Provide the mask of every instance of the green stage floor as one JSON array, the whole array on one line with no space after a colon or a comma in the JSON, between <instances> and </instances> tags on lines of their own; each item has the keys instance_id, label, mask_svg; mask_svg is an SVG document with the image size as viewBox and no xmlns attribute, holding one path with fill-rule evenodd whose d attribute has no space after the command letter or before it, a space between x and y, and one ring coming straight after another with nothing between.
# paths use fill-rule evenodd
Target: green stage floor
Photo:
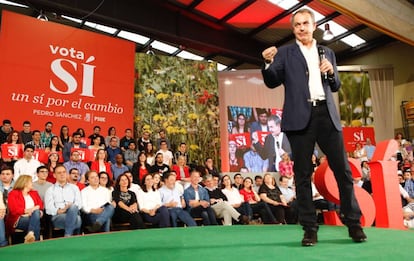
<instances>
[{"instance_id":1,"label":"green stage floor","mask_svg":"<svg viewBox=\"0 0 414 261\"><path fill-rule=\"evenodd\" d=\"M300 242L303 235L301 228L295 225L258 225L226 227L222 226L210 227L176 228L152 229L117 232L48 240L31 244L21 244L0 249L0 260L40 260L45 261L60 260L161 260L193 260L197 261L206 260L281 260L285 261L302 260L413 260L412 249L414 245L414 231L407 231L373 228L364 229L369 239L364 243L353 243L347 234L346 227L321 226L318 234L319 242L315 247L301 247Z\"/></svg>"}]
</instances>

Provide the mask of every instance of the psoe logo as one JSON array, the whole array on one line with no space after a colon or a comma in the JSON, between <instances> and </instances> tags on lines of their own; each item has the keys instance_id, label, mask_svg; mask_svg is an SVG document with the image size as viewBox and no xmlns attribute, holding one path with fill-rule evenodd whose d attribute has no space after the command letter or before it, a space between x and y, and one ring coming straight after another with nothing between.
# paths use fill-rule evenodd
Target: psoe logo
<instances>
[{"instance_id":1,"label":"psoe logo","mask_svg":"<svg viewBox=\"0 0 414 261\"><path fill-rule=\"evenodd\" d=\"M65 83L66 87L65 89L59 88L50 79L50 89L55 92L62 94L72 94L77 90L78 86L78 82L76 78L69 72L65 69L63 65L66 64L70 65L76 72L78 69L78 63L79 61L83 71L83 77L81 83L82 92L81 92L80 96L94 97L93 91L94 77L94 71L96 66L89 64L95 60L95 58L93 55L89 57L85 60L85 56L84 52L74 49L73 47L69 48L52 45L49 45L52 55L60 56L64 58L60 58L54 59L51 63L51 69L54 74L58 78Z\"/></svg>"}]
</instances>

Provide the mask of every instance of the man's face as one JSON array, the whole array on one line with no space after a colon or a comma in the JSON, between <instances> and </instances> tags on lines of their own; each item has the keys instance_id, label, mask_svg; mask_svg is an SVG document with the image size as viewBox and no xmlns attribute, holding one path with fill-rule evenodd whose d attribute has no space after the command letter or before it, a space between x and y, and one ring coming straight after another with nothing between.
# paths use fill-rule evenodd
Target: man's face
<instances>
[{"instance_id":1,"label":"man's face","mask_svg":"<svg viewBox=\"0 0 414 261\"><path fill-rule=\"evenodd\" d=\"M259 120L260 124L265 125L267 125L267 120L268 118L266 113L263 113L259 115Z\"/></svg>"},{"instance_id":2,"label":"man's face","mask_svg":"<svg viewBox=\"0 0 414 261\"><path fill-rule=\"evenodd\" d=\"M237 175L234 179L235 184L240 185L243 183L243 177L241 175Z\"/></svg>"},{"instance_id":3,"label":"man's face","mask_svg":"<svg viewBox=\"0 0 414 261\"><path fill-rule=\"evenodd\" d=\"M94 128L94 134L100 134L100 128Z\"/></svg>"},{"instance_id":4,"label":"man's face","mask_svg":"<svg viewBox=\"0 0 414 261\"><path fill-rule=\"evenodd\" d=\"M163 132L159 132L160 139L161 137L163 140L166 136L165 132L161 131Z\"/></svg>"},{"instance_id":5,"label":"man's face","mask_svg":"<svg viewBox=\"0 0 414 261\"><path fill-rule=\"evenodd\" d=\"M200 182L200 174L197 172L192 172L190 178L190 180L191 184L196 185Z\"/></svg>"},{"instance_id":6,"label":"man's face","mask_svg":"<svg viewBox=\"0 0 414 261\"><path fill-rule=\"evenodd\" d=\"M236 153L237 148L236 143L237 142L232 141L230 142L229 143L229 153L234 153L232 154Z\"/></svg>"},{"instance_id":7,"label":"man's face","mask_svg":"<svg viewBox=\"0 0 414 261\"><path fill-rule=\"evenodd\" d=\"M41 168L37 174L39 180L46 180L47 176L48 176L48 172L47 168Z\"/></svg>"},{"instance_id":8,"label":"man's face","mask_svg":"<svg viewBox=\"0 0 414 261\"><path fill-rule=\"evenodd\" d=\"M80 144L81 138L81 136L80 135L77 135L73 136L73 143L76 144Z\"/></svg>"},{"instance_id":9,"label":"man's face","mask_svg":"<svg viewBox=\"0 0 414 261\"><path fill-rule=\"evenodd\" d=\"M163 150L167 149L167 143L165 142L161 142L160 144L160 148Z\"/></svg>"},{"instance_id":10,"label":"man's face","mask_svg":"<svg viewBox=\"0 0 414 261\"><path fill-rule=\"evenodd\" d=\"M259 178L255 180L255 185L257 186L261 186L263 183L263 179L261 178Z\"/></svg>"},{"instance_id":11,"label":"man's face","mask_svg":"<svg viewBox=\"0 0 414 261\"><path fill-rule=\"evenodd\" d=\"M35 141L40 141L41 135L39 132L35 132L32 136L32 139Z\"/></svg>"},{"instance_id":12,"label":"man's face","mask_svg":"<svg viewBox=\"0 0 414 261\"><path fill-rule=\"evenodd\" d=\"M186 150L186 144L181 144L180 147L180 151L185 152Z\"/></svg>"},{"instance_id":13,"label":"man's face","mask_svg":"<svg viewBox=\"0 0 414 261\"><path fill-rule=\"evenodd\" d=\"M52 130L53 125L51 123L47 123L49 124L46 124L45 129L46 132L50 133Z\"/></svg>"},{"instance_id":14,"label":"man's face","mask_svg":"<svg viewBox=\"0 0 414 261\"><path fill-rule=\"evenodd\" d=\"M121 164L123 162L123 158L122 155L118 154L115 156L115 159L116 163Z\"/></svg>"},{"instance_id":15,"label":"man's face","mask_svg":"<svg viewBox=\"0 0 414 261\"><path fill-rule=\"evenodd\" d=\"M280 186L284 188L287 188L288 186L288 179L284 178L280 181Z\"/></svg>"},{"instance_id":16,"label":"man's face","mask_svg":"<svg viewBox=\"0 0 414 261\"><path fill-rule=\"evenodd\" d=\"M280 134L281 131L280 124L276 124L275 121L271 120L269 121L268 122L269 132L270 130L271 134L276 136Z\"/></svg>"},{"instance_id":17,"label":"man's face","mask_svg":"<svg viewBox=\"0 0 414 261\"><path fill-rule=\"evenodd\" d=\"M3 128L6 133L10 132L11 130L11 124L7 123L3 125Z\"/></svg>"},{"instance_id":18,"label":"man's face","mask_svg":"<svg viewBox=\"0 0 414 261\"><path fill-rule=\"evenodd\" d=\"M212 178L206 178L208 179L204 180L204 185L209 188L213 188L214 187Z\"/></svg>"},{"instance_id":19,"label":"man's face","mask_svg":"<svg viewBox=\"0 0 414 261\"><path fill-rule=\"evenodd\" d=\"M126 130L125 135L125 136L129 138L132 137L132 133L131 130Z\"/></svg>"},{"instance_id":20,"label":"man's face","mask_svg":"<svg viewBox=\"0 0 414 261\"><path fill-rule=\"evenodd\" d=\"M1 183L5 183L9 184L12 180L14 175L13 174L11 170L5 170L1 171L0 176L0 180L3 182Z\"/></svg>"},{"instance_id":21,"label":"man's face","mask_svg":"<svg viewBox=\"0 0 414 261\"><path fill-rule=\"evenodd\" d=\"M110 146L113 147L117 147L117 139L115 138L111 138L110 142Z\"/></svg>"},{"instance_id":22,"label":"man's face","mask_svg":"<svg viewBox=\"0 0 414 261\"><path fill-rule=\"evenodd\" d=\"M31 148L27 148L24 152L24 158L28 160L32 159L33 157L34 150Z\"/></svg>"},{"instance_id":23,"label":"man's face","mask_svg":"<svg viewBox=\"0 0 414 261\"><path fill-rule=\"evenodd\" d=\"M129 180L131 184L133 180L133 178L132 173L127 172L127 173L124 174L128 177Z\"/></svg>"},{"instance_id":24,"label":"man's face","mask_svg":"<svg viewBox=\"0 0 414 261\"><path fill-rule=\"evenodd\" d=\"M149 135L150 136L148 132L144 132L143 134L143 138L146 140L149 139Z\"/></svg>"},{"instance_id":25,"label":"man's face","mask_svg":"<svg viewBox=\"0 0 414 261\"><path fill-rule=\"evenodd\" d=\"M163 163L163 156L164 155L160 154L156 156L156 162L159 163Z\"/></svg>"},{"instance_id":26,"label":"man's face","mask_svg":"<svg viewBox=\"0 0 414 261\"><path fill-rule=\"evenodd\" d=\"M55 172L54 175L57 181L57 182L62 183L66 183L67 179L67 173L65 167L61 166L55 168Z\"/></svg>"},{"instance_id":27,"label":"man's face","mask_svg":"<svg viewBox=\"0 0 414 261\"><path fill-rule=\"evenodd\" d=\"M29 124L24 124L23 127L23 131L26 133L30 132L31 125Z\"/></svg>"},{"instance_id":28,"label":"man's face","mask_svg":"<svg viewBox=\"0 0 414 261\"><path fill-rule=\"evenodd\" d=\"M99 184L99 178L98 173L94 172L90 172L88 175L88 181L91 186L98 186Z\"/></svg>"},{"instance_id":29,"label":"man's face","mask_svg":"<svg viewBox=\"0 0 414 261\"><path fill-rule=\"evenodd\" d=\"M79 162L81 160L80 153L76 151L74 151L71 156L71 160L74 162Z\"/></svg>"},{"instance_id":30,"label":"man's face","mask_svg":"<svg viewBox=\"0 0 414 261\"><path fill-rule=\"evenodd\" d=\"M173 188L175 187L176 177L175 175L169 175L169 176L165 181L166 186L169 188Z\"/></svg>"},{"instance_id":31,"label":"man's face","mask_svg":"<svg viewBox=\"0 0 414 261\"><path fill-rule=\"evenodd\" d=\"M297 40L304 44L307 44L313 41L313 33L314 32L316 28L316 24L315 23L312 19L311 15L307 13L298 13L294 16L292 24L293 28L293 32Z\"/></svg>"}]
</instances>

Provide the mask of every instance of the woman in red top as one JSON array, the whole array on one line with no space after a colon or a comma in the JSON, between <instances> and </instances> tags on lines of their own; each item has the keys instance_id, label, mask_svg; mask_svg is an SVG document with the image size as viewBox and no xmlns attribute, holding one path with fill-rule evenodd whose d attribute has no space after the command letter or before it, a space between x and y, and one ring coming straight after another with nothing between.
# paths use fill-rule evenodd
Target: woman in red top
<instances>
[{"instance_id":1,"label":"woman in red top","mask_svg":"<svg viewBox=\"0 0 414 261\"><path fill-rule=\"evenodd\" d=\"M15 229L23 230L27 232L25 239L25 243L28 243L40 240L40 219L43 215L43 203L37 191L32 190L32 177L27 175L21 175L17 180L12 191L8 195L8 206L9 212L7 216L6 225L9 233L14 233Z\"/></svg>"},{"instance_id":2,"label":"woman in red top","mask_svg":"<svg viewBox=\"0 0 414 261\"><path fill-rule=\"evenodd\" d=\"M59 157L59 153L57 152L50 152L48 158L48 162L46 166L47 167L49 172L48 174L47 181L52 183L52 184L56 183L56 179L54 176L54 168L57 166L60 159Z\"/></svg>"},{"instance_id":3,"label":"woman in red top","mask_svg":"<svg viewBox=\"0 0 414 261\"><path fill-rule=\"evenodd\" d=\"M243 197L245 202L249 203L253 211L253 215L254 215L258 214L261 218L264 224L274 224L278 222L270 210L269 206L262 201L261 200L258 194L254 191L252 187L253 181L250 177L246 177L243 182L243 187L239 192Z\"/></svg>"},{"instance_id":4,"label":"woman in red top","mask_svg":"<svg viewBox=\"0 0 414 261\"><path fill-rule=\"evenodd\" d=\"M290 158L289 154L285 152L285 153L281 155L281 160L279 163L279 171L280 175L288 178L289 179L288 184L291 187L295 186L294 185L294 174L293 167L294 163Z\"/></svg>"},{"instance_id":5,"label":"woman in red top","mask_svg":"<svg viewBox=\"0 0 414 261\"><path fill-rule=\"evenodd\" d=\"M113 179L113 175L111 170L111 166L109 162L107 162L107 155L105 150L103 149L98 149L95 157L95 161L92 162L91 167L90 169L95 171L98 173L103 171L107 173L112 181Z\"/></svg>"},{"instance_id":6,"label":"woman in red top","mask_svg":"<svg viewBox=\"0 0 414 261\"><path fill-rule=\"evenodd\" d=\"M177 164L172 166L172 170L176 173L176 179L177 181L181 181L187 183L191 182L190 181L190 175L189 168L186 164L186 157L182 155L180 156L179 156L177 160ZM183 186L185 185L183 184L182 184Z\"/></svg>"}]
</instances>

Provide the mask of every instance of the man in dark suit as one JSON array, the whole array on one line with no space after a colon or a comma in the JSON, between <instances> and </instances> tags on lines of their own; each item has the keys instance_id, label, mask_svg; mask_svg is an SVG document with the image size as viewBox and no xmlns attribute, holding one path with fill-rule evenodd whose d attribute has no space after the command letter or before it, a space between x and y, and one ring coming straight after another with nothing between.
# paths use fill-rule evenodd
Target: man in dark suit
<instances>
[{"instance_id":1,"label":"man in dark suit","mask_svg":"<svg viewBox=\"0 0 414 261\"><path fill-rule=\"evenodd\" d=\"M327 155L329 166L333 171L339 188L341 204L341 219L348 228L349 236L356 242L365 242L367 238L360 225L361 212L355 197L351 172L345 152L342 131L338 114L333 99L332 92L336 92L341 87L336 66L336 59L333 51L326 47L319 46L313 38L313 33L316 29L316 24L313 12L308 9L300 9L292 16L291 21L296 42L292 44L278 48L274 46L266 49L261 53L265 61L265 66L262 72L265 84L270 88L274 88L283 84L285 88L285 99L283 111L282 129L288 137L291 145L294 164L295 179L299 214L299 221L305 231L302 246L311 246L317 244L317 234L318 228L314 205L312 201L311 182L312 169L311 158L316 141L322 151ZM320 59L318 52L319 47L326 55Z\"/></svg>"},{"instance_id":2,"label":"man in dark suit","mask_svg":"<svg viewBox=\"0 0 414 261\"><path fill-rule=\"evenodd\" d=\"M256 132L252 134L253 145L256 150L262 158L264 160L268 159L268 171L274 172L279 170L279 162L281 161L281 157L285 152L289 154L291 153L291 147L288 139L281 130L281 119L275 115L270 115L267 121L270 134L267 135L263 147L258 141L260 140Z\"/></svg>"}]
</instances>

